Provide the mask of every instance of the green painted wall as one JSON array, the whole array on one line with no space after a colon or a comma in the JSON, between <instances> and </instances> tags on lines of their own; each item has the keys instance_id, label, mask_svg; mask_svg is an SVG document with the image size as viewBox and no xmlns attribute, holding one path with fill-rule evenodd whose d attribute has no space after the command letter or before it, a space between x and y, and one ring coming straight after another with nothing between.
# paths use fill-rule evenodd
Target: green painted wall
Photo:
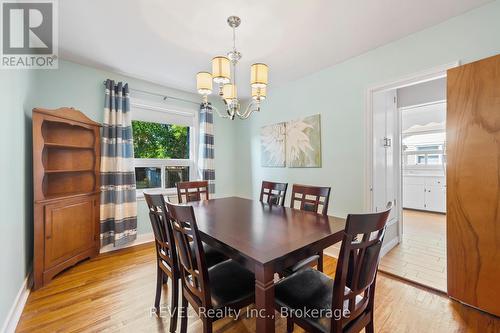
<instances>
[{"instance_id":1,"label":"green painted wall","mask_svg":"<svg viewBox=\"0 0 500 333\"><path fill-rule=\"evenodd\" d=\"M332 186L332 199L330 203L330 213L343 216L350 212L360 211L363 207L364 175L364 145L365 139L364 126L365 94L367 87L459 60L466 63L500 53L500 1L496 1L428 29L424 30L303 78L279 87L270 86L268 90L269 97L263 105L261 113L253 116L248 120L239 122L237 131L240 149L236 153L237 168L244 177L239 177L240 182L236 192L242 196L256 198L259 192L261 180L285 181L291 183L319 184ZM321 113L322 131L322 148L323 166L318 169L265 168L260 165L260 142L259 133L261 126L302 117L302 116ZM272 68L270 68L270 79L272 83Z\"/></svg>"},{"instance_id":2,"label":"green painted wall","mask_svg":"<svg viewBox=\"0 0 500 333\"><path fill-rule=\"evenodd\" d=\"M1 152L0 173L2 177L2 185L0 191L1 216L0 225L0 329L11 308L17 294L30 270L31 263L32 241L31 223L32 219L31 170L31 119L27 116L29 108L27 97L31 91L33 75L32 71L0 70L0 113L2 117L0 124L0 138Z\"/></svg>"}]
</instances>

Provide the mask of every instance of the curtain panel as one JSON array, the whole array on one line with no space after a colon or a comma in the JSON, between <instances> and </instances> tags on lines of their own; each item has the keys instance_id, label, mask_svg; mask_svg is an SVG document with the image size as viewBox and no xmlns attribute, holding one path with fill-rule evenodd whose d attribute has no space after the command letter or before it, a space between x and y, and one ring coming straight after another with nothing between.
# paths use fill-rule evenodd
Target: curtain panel
<instances>
[{"instance_id":1,"label":"curtain panel","mask_svg":"<svg viewBox=\"0 0 500 333\"><path fill-rule=\"evenodd\" d=\"M215 148L214 143L213 110L210 104L206 105L206 106L202 104L200 108L199 119L199 143L198 166L200 174L200 179L209 181L209 193L215 193L215 173L214 152Z\"/></svg>"},{"instance_id":2,"label":"curtain panel","mask_svg":"<svg viewBox=\"0 0 500 333\"><path fill-rule=\"evenodd\" d=\"M101 194L100 217L100 231L101 247L110 244L117 246L136 240L137 230L137 213L136 190L134 162L133 141L130 110L129 85L107 79L106 83L104 109L104 119L101 149Z\"/></svg>"}]
</instances>

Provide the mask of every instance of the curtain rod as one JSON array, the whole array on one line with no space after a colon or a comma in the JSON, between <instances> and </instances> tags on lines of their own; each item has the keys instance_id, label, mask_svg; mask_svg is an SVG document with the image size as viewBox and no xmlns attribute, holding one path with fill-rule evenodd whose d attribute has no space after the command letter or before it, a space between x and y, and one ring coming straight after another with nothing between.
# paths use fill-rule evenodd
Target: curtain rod
<instances>
[{"instance_id":1,"label":"curtain rod","mask_svg":"<svg viewBox=\"0 0 500 333\"><path fill-rule=\"evenodd\" d=\"M158 93L150 92L143 90L131 88L129 88L129 90L141 93L143 93L160 97L162 97L164 101L168 100L169 99L176 100L188 103L191 103L196 105L200 105L202 103L200 103L185 99ZM103 84L106 85L106 81L103 81Z\"/></svg>"}]
</instances>

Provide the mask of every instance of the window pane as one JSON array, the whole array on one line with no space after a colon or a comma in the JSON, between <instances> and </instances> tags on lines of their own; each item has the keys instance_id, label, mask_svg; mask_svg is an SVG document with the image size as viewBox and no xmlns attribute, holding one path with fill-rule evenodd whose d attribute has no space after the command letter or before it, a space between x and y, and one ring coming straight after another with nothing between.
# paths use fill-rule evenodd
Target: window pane
<instances>
[{"instance_id":1,"label":"window pane","mask_svg":"<svg viewBox=\"0 0 500 333\"><path fill-rule=\"evenodd\" d=\"M440 155L428 155L427 158L427 164L430 165L437 165L441 164L440 158Z\"/></svg>"},{"instance_id":2,"label":"window pane","mask_svg":"<svg viewBox=\"0 0 500 333\"><path fill-rule=\"evenodd\" d=\"M417 155L417 163L415 164L420 165L425 165L425 155Z\"/></svg>"},{"instance_id":3,"label":"window pane","mask_svg":"<svg viewBox=\"0 0 500 333\"><path fill-rule=\"evenodd\" d=\"M132 126L134 141L134 154L135 158L147 158L170 159L189 159L190 145L190 128L186 126L139 121L132 121Z\"/></svg>"},{"instance_id":4,"label":"window pane","mask_svg":"<svg viewBox=\"0 0 500 333\"><path fill-rule=\"evenodd\" d=\"M184 181L189 181L189 167L187 166L167 166L165 169L165 184L166 188L172 188L176 187L177 182Z\"/></svg>"},{"instance_id":5,"label":"window pane","mask_svg":"<svg viewBox=\"0 0 500 333\"><path fill-rule=\"evenodd\" d=\"M136 183L136 189L157 188L161 187L161 168L143 167L135 167Z\"/></svg>"}]
</instances>

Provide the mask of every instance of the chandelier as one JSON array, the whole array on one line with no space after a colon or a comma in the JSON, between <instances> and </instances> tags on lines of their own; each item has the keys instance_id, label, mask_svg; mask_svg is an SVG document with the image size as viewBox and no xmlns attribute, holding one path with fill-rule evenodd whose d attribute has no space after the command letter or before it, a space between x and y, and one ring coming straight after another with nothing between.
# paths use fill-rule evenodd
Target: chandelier
<instances>
[{"instance_id":1,"label":"chandelier","mask_svg":"<svg viewBox=\"0 0 500 333\"><path fill-rule=\"evenodd\" d=\"M218 93L224 103L226 114L222 114L217 108L212 107L221 118L228 118L232 120L237 116L242 119L246 119L255 111L260 111L260 104L266 97L266 89L268 81L268 65L261 63L256 63L251 65L251 99L247 107L243 109L237 96L236 75L236 66L243 55L236 49L236 28L241 24L241 19L236 16L230 16L227 20L228 25L233 29L233 49L224 56L217 56L212 59L212 73L208 72L199 72L196 77L197 83L197 92L203 96L203 105L208 107L208 95L212 93L213 89L213 82L218 88Z\"/></svg>"}]
</instances>

